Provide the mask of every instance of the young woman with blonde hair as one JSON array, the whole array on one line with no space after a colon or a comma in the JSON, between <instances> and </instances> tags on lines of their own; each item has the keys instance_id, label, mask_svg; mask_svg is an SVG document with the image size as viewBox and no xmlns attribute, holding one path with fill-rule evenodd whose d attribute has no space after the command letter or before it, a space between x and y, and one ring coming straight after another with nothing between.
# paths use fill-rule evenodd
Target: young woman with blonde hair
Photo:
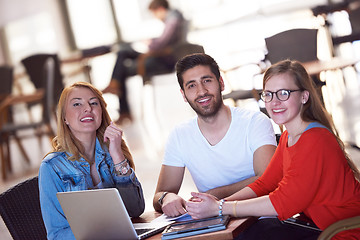
<instances>
[{"instance_id":1,"label":"young woman with blonde hair","mask_svg":"<svg viewBox=\"0 0 360 240\"><path fill-rule=\"evenodd\" d=\"M49 239L75 239L56 196L56 192L75 191L102 188L117 188L121 195L130 216L137 217L143 213L145 206L142 188L134 172L135 166L130 152L123 138L123 132L111 120L106 108L106 104L100 91L90 84L85 82L77 82L63 90L57 108L57 135L53 140L53 150L47 154L41 164L39 172L39 179L40 201L43 218ZM99 206L107 203L99 202Z\"/></svg>"}]
</instances>

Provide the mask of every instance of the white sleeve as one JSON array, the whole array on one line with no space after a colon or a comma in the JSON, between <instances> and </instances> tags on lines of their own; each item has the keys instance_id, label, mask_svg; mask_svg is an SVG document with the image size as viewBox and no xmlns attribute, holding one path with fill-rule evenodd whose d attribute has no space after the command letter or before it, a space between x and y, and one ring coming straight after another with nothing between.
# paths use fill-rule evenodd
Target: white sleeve
<instances>
[{"instance_id":1,"label":"white sleeve","mask_svg":"<svg viewBox=\"0 0 360 240\"><path fill-rule=\"evenodd\" d=\"M249 137L248 135L251 150L254 152L260 147L264 145L277 145L274 131L273 126L270 120L265 114L261 112L258 112L253 115L249 129Z\"/></svg>"},{"instance_id":2,"label":"white sleeve","mask_svg":"<svg viewBox=\"0 0 360 240\"><path fill-rule=\"evenodd\" d=\"M166 165L178 167L185 167L185 165L183 159L184 154L182 154L181 145L182 142L187 140L185 139L181 139L176 129L174 129L170 134L166 143L165 148L164 156L163 165Z\"/></svg>"}]
</instances>

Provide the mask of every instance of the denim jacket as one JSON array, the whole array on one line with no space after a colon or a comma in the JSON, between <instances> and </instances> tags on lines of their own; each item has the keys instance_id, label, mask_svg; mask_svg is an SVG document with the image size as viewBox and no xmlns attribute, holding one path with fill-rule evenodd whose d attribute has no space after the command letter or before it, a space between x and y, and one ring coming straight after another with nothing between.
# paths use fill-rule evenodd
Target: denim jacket
<instances>
[{"instance_id":1,"label":"denim jacket","mask_svg":"<svg viewBox=\"0 0 360 240\"><path fill-rule=\"evenodd\" d=\"M39 173L39 180L40 202L43 219L46 227L48 239L75 239L58 200L55 193L60 192L86 190L95 188L90 173L90 165L82 158L77 161L72 161L68 159L69 154L62 152L53 152L45 157L40 166ZM107 150L103 150L100 143L97 138L95 150L95 164L101 180L103 188L117 188L123 200L128 212L131 217L137 217L143 213L145 205L142 188L133 170L129 176L117 176L114 171L114 165L111 156ZM99 202L99 205L107 203Z\"/></svg>"}]
</instances>

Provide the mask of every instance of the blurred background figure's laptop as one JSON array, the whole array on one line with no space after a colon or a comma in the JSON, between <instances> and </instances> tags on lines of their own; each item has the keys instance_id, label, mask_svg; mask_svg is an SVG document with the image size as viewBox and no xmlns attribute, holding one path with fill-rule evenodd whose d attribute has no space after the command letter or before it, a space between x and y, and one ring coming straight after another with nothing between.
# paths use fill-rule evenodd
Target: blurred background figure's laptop
<instances>
[{"instance_id":1,"label":"blurred background figure's laptop","mask_svg":"<svg viewBox=\"0 0 360 240\"><path fill-rule=\"evenodd\" d=\"M171 222L141 223L137 223L133 224L129 216L119 193L117 189L113 188L109 188L107 189L102 189L81 191L65 192L58 192L57 196L74 235L77 240L89 240L94 239L98 240L105 239L143 239L153 235L162 231Z\"/></svg>"}]
</instances>

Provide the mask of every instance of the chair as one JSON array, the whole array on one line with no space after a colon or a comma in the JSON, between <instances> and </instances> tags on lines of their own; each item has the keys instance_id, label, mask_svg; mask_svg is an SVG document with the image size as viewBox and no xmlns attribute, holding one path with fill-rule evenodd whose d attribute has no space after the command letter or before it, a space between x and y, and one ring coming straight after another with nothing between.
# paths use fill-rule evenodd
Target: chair
<instances>
[{"instance_id":1,"label":"chair","mask_svg":"<svg viewBox=\"0 0 360 240\"><path fill-rule=\"evenodd\" d=\"M81 49L80 51L80 55L73 56L69 58L65 59L61 59L61 65L72 64L80 64L80 66L68 73L64 77L65 79L71 77L76 76L74 75L84 74L87 79L88 83L93 83L92 75L91 73L92 69L90 60L95 57L103 55L111 52L111 46L105 45L101 46L91 48ZM58 73L60 73L60 69L59 69ZM59 65L58 68L60 68L61 67Z\"/></svg>"},{"instance_id":2,"label":"chair","mask_svg":"<svg viewBox=\"0 0 360 240\"><path fill-rule=\"evenodd\" d=\"M55 63L53 58L49 58L46 62L44 67L42 70L44 76L42 78L44 89L39 89L36 93L27 95L9 96L3 101L1 102L0 109L0 116L7 112L13 106L19 103L36 103L41 102L42 108L42 116L40 120L35 122L25 123L6 122L1 125L0 131L0 135L2 170L2 175L3 179L6 179L9 172L11 172L11 161L9 151L5 152L4 149L9 149L9 145L10 137L20 138L18 134L19 131L29 129L34 129L39 137L44 134L48 135L50 141L55 135L51 125L52 114L54 113L54 105L53 103L54 97ZM27 137L26 136L22 136L21 138Z\"/></svg>"},{"instance_id":3,"label":"chair","mask_svg":"<svg viewBox=\"0 0 360 240\"><path fill-rule=\"evenodd\" d=\"M5 66L0 66L0 77L1 81L0 90L0 102L1 102L12 93L13 77L13 67L3 65ZM0 127L2 123L2 122L7 121L10 116L7 114L2 114L0 122Z\"/></svg>"},{"instance_id":4,"label":"chair","mask_svg":"<svg viewBox=\"0 0 360 240\"><path fill-rule=\"evenodd\" d=\"M348 10L349 18L353 33L359 33L360 31L360 25L359 27L360 21L360 7L359 3L356 4L358 5L353 8Z\"/></svg>"},{"instance_id":5,"label":"chair","mask_svg":"<svg viewBox=\"0 0 360 240\"><path fill-rule=\"evenodd\" d=\"M292 29L278 33L272 36L265 39L265 41L268 52L265 57L265 61L269 61L272 65L273 64L279 61L287 59L296 60L303 63L307 62L318 61L317 52L317 41L318 29L304 29L300 28L298 29ZM317 75L311 75L312 78L317 88L319 95L322 99L321 87L327 84L319 79L321 78Z\"/></svg>"},{"instance_id":6,"label":"chair","mask_svg":"<svg viewBox=\"0 0 360 240\"><path fill-rule=\"evenodd\" d=\"M265 71L264 66L268 66L282 60L289 59L297 60L301 62L307 62L311 61L318 60L317 55L317 29L293 29L278 33L272 36L265 39L267 51L264 58L263 62L257 64L259 65L261 74ZM259 102L259 93L263 90L259 89L253 89L251 90L235 90L225 95L224 94L224 99L232 99L235 103L237 100L241 100L253 98ZM317 76L312 76L317 85L322 86L324 83L320 81ZM266 114L267 114L264 108L259 109ZM233 69L239 68L243 66L238 66Z\"/></svg>"},{"instance_id":7,"label":"chair","mask_svg":"<svg viewBox=\"0 0 360 240\"><path fill-rule=\"evenodd\" d=\"M13 78L13 67L9 66L0 66L0 77L1 81L0 90L0 104L12 94ZM0 146L0 152L2 171L11 171L11 166L10 164L5 162L5 159L10 159L4 156L9 154L10 150L9 146L9 142L4 139L4 144ZM10 111L3 111L1 115L0 124L0 128L5 122L13 122L11 109L7 109ZM25 151L21 143L19 138L15 135L15 140L26 162L30 163L30 160ZM0 142L2 142L1 138Z\"/></svg>"},{"instance_id":8,"label":"chair","mask_svg":"<svg viewBox=\"0 0 360 240\"><path fill-rule=\"evenodd\" d=\"M348 11L349 19L351 25L352 33L348 35L344 36L334 37L333 36L332 41L334 45L338 45L342 43L350 42L354 42L355 41L360 40L360 5L357 3L356 5L355 3L355 7L351 7L351 4L346 10Z\"/></svg>"},{"instance_id":9,"label":"chair","mask_svg":"<svg viewBox=\"0 0 360 240\"><path fill-rule=\"evenodd\" d=\"M360 228L360 216L350 218L341 220L332 224L329 226L319 235L318 240L330 240L333 236L342 231L349 230L357 228Z\"/></svg>"},{"instance_id":10,"label":"chair","mask_svg":"<svg viewBox=\"0 0 360 240\"><path fill-rule=\"evenodd\" d=\"M281 60L290 59L297 60L301 62L307 62L311 61L318 60L317 55L317 29L293 29L278 33L272 36L265 39L266 46L267 50L264 60L265 64L261 63L258 64L261 69L261 74L266 70L262 67L270 65L268 64L273 64ZM252 90L237 90L233 91L228 94L224 95L224 99L230 98L236 101L236 100L253 98L258 101L259 97L258 95L261 91L261 89L254 89ZM324 83L319 80L315 75L314 80L316 84L323 85ZM260 110L265 111L264 108ZM242 67L240 66L235 68Z\"/></svg>"},{"instance_id":11,"label":"chair","mask_svg":"<svg viewBox=\"0 0 360 240\"><path fill-rule=\"evenodd\" d=\"M256 89L253 87L254 88L250 90L238 89L234 90L230 85L230 89L232 89L229 93L223 95L223 99L232 99L235 104L237 100L255 99L257 101L261 100L260 99L260 95L259 94L261 93L262 89ZM224 78L226 81L228 73L243 68L247 66L257 66L257 67L261 73L262 70L258 63L250 63L252 62L244 64L238 65L228 69L220 69ZM253 76L253 77L258 74L256 72Z\"/></svg>"},{"instance_id":12,"label":"chair","mask_svg":"<svg viewBox=\"0 0 360 240\"><path fill-rule=\"evenodd\" d=\"M289 59L296 60L302 62L308 62L318 60L317 53L317 37L318 29L292 29L285 31L281 32L274 35L265 39L266 47L268 51L264 59L267 60L272 64L285 59Z\"/></svg>"},{"instance_id":13,"label":"chair","mask_svg":"<svg viewBox=\"0 0 360 240\"><path fill-rule=\"evenodd\" d=\"M174 72L175 63L183 57L189 54L198 53L204 53L204 49L202 45L194 44L187 42L182 42L171 48L166 48L159 52L150 53L142 54L139 58L137 70L138 75L140 75L143 79L143 84L147 84L151 83L151 78L156 75L166 74ZM148 58L156 56L170 56L174 57L174 63L170 69L169 66L160 66L156 69L150 69L152 70L146 68L146 62Z\"/></svg>"},{"instance_id":14,"label":"chair","mask_svg":"<svg viewBox=\"0 0 360 240\"><path fill-rule=\"evenodd\" d=\"M265 38L265 42L267 50L263 62L258 63L261 75L265 70L264 66L268 66L282 60L289 59L296 60L302 62L309 62L318 60L317 55L317 37L318 29L292 29L278 33L270 37ZM236 100L253 98L258 101L260 100L259 93L263 90L259 89L254 89L250 90L234 90L228 94L224 95L224 99L230 98L236 101ZM312 76L313 79L318 89L320 96L322 95L320 89L325 83L321 81L318 76ZM260 107L260 111L268 115L265 108ZM240 65L234 69L241 67Z\"/></svg>"},{"instance_id":15,"label":"chair","mask_svg":"<svg viewBox=\"0 0 360 240\"><path fill-rule=\"evenodd\" d=\"M53 98L52 102L57 103L62 91L64 87L63 81L63 77L60 66L60 61L57 54L35 54L21 60L21 62L25 68L28 75L31 81L34 85L36 89L45 89L46 81L43 80L45 76L43 70L46 62L49 58L53 59L54 82Z\"/></svg>"},{"instance_id":16,"label":"chair","mask_svg":"<svg viewBox=\"0 0 360 240\"><path fill-rule=\"evenodd\" d=\"M7 95L11 94L12 90L13 78L13 67L4 65L5 66L0 66L0 77L1 81L0 90L0 101L4 100L5 99Z\"/></svg>"},{"instance_id":17,"label":"chair","mask_svg":"<svg viewBox=\"0 0 360 240\"><path fill-rule=\"evenodd\" d=\"M227 94L223 95L223 98L226 99L232 99L233 101L240 100L251 99L253 98L258 101L260 98L259 94L260 94L262 90L253 88L252 90L234 90Z\"/></svg>"},{"instance_id":18,"label":"chair","mask_svg":"<svg viewBox=\"0 0 360 240\"><path fill-rule=\"evenodd\" d=\"M26 180L0 194L0 214L6 226L14 240L35 239L41 240L42 239L47 239L46 229L42 219L39 196L38 179L37 176Z\"/></svg>"},{"instance_id":19,"label":"chair","mask_svg":"<svg viewBox=\"0 0 360 240\"><path fill-rule=\"evenodd\" d=\"M182 42L171 48L166 48L159 52L153 53L149 53L143 54L139 57L137 69L137 74L141 76L143 80L143 85L152 85L152 78L157 75L169 74L175 72L175 65L178 60L187 55L195 53L205 53L203 46L187 42ZM148 58L156 56L167 56L169 55L173 56L174 62L170 69L169 66L160 66L156 69L151 69L151 72L146 66L146 62ZM154 107L154 111L156 114L156 98L155 89L156 88L152 87L152 94ZM145 113L142 113L142 118Z\"/></svg>"}]
</instances>

